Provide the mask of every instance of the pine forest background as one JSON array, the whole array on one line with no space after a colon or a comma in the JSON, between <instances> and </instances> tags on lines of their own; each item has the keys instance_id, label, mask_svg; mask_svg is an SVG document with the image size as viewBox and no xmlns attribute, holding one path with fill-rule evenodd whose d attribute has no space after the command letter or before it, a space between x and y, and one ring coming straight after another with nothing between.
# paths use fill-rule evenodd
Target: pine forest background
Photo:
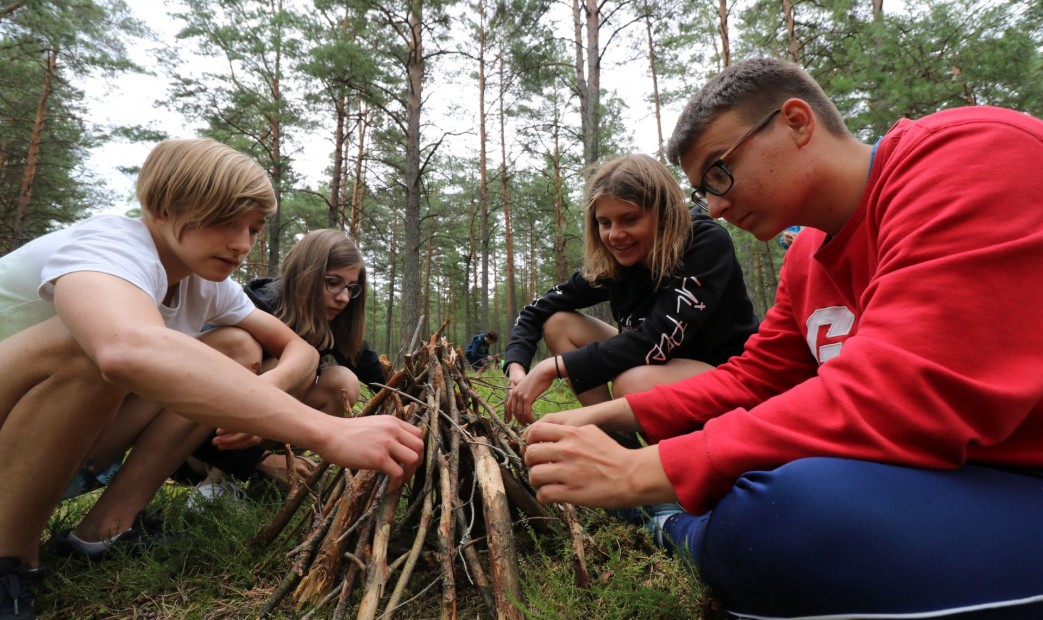
<instances>
[{"instance_id":1,"label":"pine forest background","mask_svg":"<svg viewBox=\"0 0 1043 620\"><path fill-rule=\"evenodd\" d=\"M796 60L822 83L859 137L871 142L898 119L963 105L1000 105L1043 117L1043 0L926 0L891 6L882 0L219 0L146 1L148 12L163 12L178 36L146 63L134 62L128 51L158 38L123 0L8 0L0 6L0 254L123 200L84 166L92 149L114 142L154 143L169 136L151 126L102 123L90 117L84 84L99 77L114 83L148 70L166 77L167 91L154 93L160 109L181 114L192 129L253 155L269 172L281 205L237 279L277 274L280 258L306 230L325 227L342 228L358 239L366 255L370 284L368 327L371 346L394 357L418 327L423 338L448 317L450 341L463 345L473 332L493 328L506 335L520 307L572 272L582 263L582 173L590 163L637 149L631 119L635 113L654 119L660 146L669 134L681 104L714 72L745 57L766 55ZM732 230L751 294L761 315L773 300L783 249ZM321 143L329 157L318 164L303 159L304 145ZM610 78L621 76L623 87L609 88Z\"/></svg>"}]
</instances>

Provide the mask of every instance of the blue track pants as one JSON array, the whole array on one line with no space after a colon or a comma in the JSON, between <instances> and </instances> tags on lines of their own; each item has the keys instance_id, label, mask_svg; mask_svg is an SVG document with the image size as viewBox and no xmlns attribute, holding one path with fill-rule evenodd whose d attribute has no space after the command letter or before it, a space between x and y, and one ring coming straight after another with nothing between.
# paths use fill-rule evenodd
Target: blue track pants
<instances>
[{"instance_id":1,"label":"blue track pants","mask_svg":"<svg viewBox=\"0 0 1043 620\"><path fill-rule=\"evenodd\" d=\"M808 458L765 472L744 474L710 514L696 516L684 512L669 518L662 527L668 539L685 549L696 560L702 578L731 613L750 618L868 618L1043 619L1043 479L1039 472L1017 472L970 465L954 471L927 470L835 458Z\"/></svg>"}]
</instances>

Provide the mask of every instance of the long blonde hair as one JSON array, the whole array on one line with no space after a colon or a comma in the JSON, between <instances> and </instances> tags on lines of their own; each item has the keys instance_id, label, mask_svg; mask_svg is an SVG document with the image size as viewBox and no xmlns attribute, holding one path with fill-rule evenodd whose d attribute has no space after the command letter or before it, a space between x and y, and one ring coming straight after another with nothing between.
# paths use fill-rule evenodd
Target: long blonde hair
<instances>
[{"instance_id":1,"label":"long blonde hair","mask_svg":"<svg viewBox=\"0 0 1043 620\"><path fill-rule=\"evenodd\" d=\"M317 230L308 233L287 253L282 264L280 276L280 300L274 314L305 340L320 350L334 348L355 363L361 350L365 332L365 310L367 291L365 266L362 255L353 239L346 233L336 230ZM360 295L348 303L347 307L331 321L327 321L324 297L325 275L330 269L351 268L360 266L358 284L361 288Z\"/></svg>"},{"instance_id":2,"label":"long blonde hair","mask_svg":"<svg viewBox=\"0 0 1043 620\"><path fill-rule=\"evenodd\" d=\"M621 272L619 264L601 239L595 209L597 201L604 197L613 197L640 207L652 217L655 231L647 262L657 286L670 276L680 262L691 232L691 219L686 198L677 181L665 166L652 157L641 154L629 154L608 161L594 169L587 183L585 202L584 263L581 274L591 283L601 278L618 279Z\"/></svg>"}]
</instances>

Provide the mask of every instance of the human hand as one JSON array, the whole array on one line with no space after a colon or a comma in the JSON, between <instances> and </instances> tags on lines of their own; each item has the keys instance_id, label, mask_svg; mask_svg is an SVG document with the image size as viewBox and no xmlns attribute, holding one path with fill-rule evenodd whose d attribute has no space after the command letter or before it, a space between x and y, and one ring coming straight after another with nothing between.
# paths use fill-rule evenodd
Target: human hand
<instances>
[{"instance_id":1,"label":"human hand","mask_svg":"<svg viewBox=\"0 0 1043 620\"><path fill-rule=\"evenodd\" d=\"M358 418L345 418L325 417L324 422L329 430L323 435L327 438L317 451L326 460L350 469L373 469L381 471L389 476L392 490L399 488L404 482L412 477L421 459L424 446L420 429L390 415L375 415Z\"/></svg>"},{"instance_id":2,"label":"human hand","mask_svg":"<svg viewBox=\"0 0 1043 620\"><path fill-rule=\"evenodd\" d=\"M255 446L261 442L263 438L256 435L228 430L219 427L216 431L216 437L212 440L212 444L219 449L224 450L239 450Z\"/></svg>"},{"instance_id":3,"label":"human hand","mask_svg":"<svg viewBox=\"0 0 1043 620\"><path fill-rule=\"evenodd\" d=\"M255 470L276 481L284 487L289 486L289 480L287 464L287 454L270 454L255 466ZM295 456L292 460L293 464L294 478L305 481L314 471L316 464L312 459L302 456Z\"/></svg>"},{"instance_id":4,"label":"human hand","mask_svg":"<svg viewBox=\"0 0 1043 620\"><path fill-rule=\"evenodd\" d=\"M553 377L547 374L545 369L547 360L543 360L527 374L520 364L512 364L509 368L509 381L507 397L505 405L505 418L508 422L514 417L523 425L531 424L534 420L532 409L533 403L550 387Z\"/></svg>"},{"instance_id":5,"label":"human hand","mask_svg":"<svg viewBox=\"0 0 1043 620\"><path fill-rule=\"evenodd\" d=\"M657 446L653 446L632 450L625 448L594 425L574 426L539 421L526 430L525 436L529 444L524 458L530 469L529 481L537 491L537 499L543 503L564 502L592 507L613 508L636 506L678 499L660 463Z\"/></svg>"}]
</instances>

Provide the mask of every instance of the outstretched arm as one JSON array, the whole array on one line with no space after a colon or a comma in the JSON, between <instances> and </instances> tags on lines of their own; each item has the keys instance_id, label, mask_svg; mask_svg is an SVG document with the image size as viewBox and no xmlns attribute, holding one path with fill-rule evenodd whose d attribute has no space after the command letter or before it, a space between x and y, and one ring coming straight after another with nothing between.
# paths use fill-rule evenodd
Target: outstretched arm
<instances>
[{"instance_id":1,"label":"outstretched arm","mask_svg":"<svg viewBox=\"0 0 1043 620\"><path fill-rule=\"evenodd\" d=\"M85 353L96 363L106 380L189 418L215 427L232 428L312 449L333 462L352 468L374 468L386 472L397 485L415 470L423 445L418 428L386 415L357 420L334 418L308 407L230 359L194 339L166 327L152 299L137 287L115 276L94 272L77 272L61 277L55 284L55 305L61 318Z\"/></svg>"}]
</instances>

